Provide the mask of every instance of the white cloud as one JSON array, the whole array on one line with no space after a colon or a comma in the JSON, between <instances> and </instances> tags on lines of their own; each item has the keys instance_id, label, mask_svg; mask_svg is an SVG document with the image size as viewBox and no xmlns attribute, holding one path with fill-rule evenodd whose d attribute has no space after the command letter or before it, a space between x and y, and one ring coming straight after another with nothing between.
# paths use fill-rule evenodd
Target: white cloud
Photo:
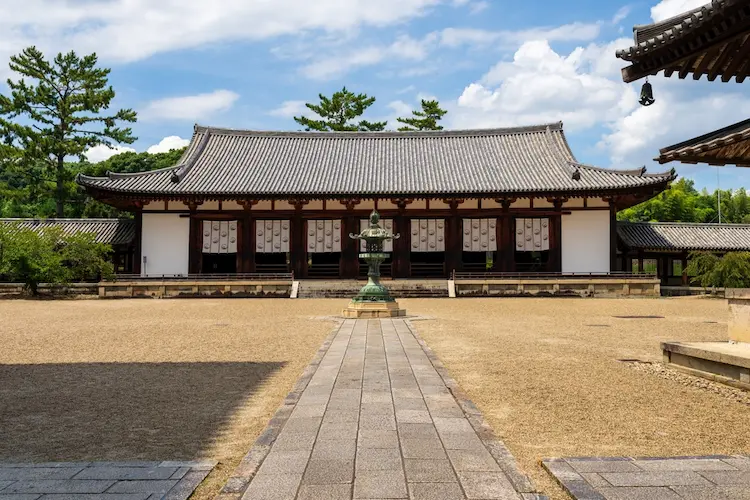
<instances>
[{"instance_id":1,"label":"white cloud","mask_svg":"<svg viewBox=\"0 0 750 500\"><path fill-rule=\"evenodd\" d=\"M620 22L627 18L631 11L631 7L626 5L620 8L614 15L610 23L614 25L621 23Z\"/></svg>"},{"instance_id":2,"label":"white cloud","mask_svg":"<svg viewBox=\"0 0 750 500\"><path fill-rule=\"evenodd\" d=\"M95 51L106 60L135 61L160 53L198 47L213 43L241 40L260 40L312 31L331 33L355 30L364 26L380 27L399 23L424 14L443 0L346 0L276 0L272 1L214 0L209 7L204 0L109 0L104 4L55 0L3 0L0 10L0 47L6 56L34 43L45 51L57 51L61 46L87 53Z\"/></svg>"},{"instance_id":3,"label":"white cloud","mask_svg":"<svg viewBox=\"0 0 750 500\"><path fill-rule=\"evenodd\" d=\"M459 128L468 128L480 126L510 126L534 124L563 120L569 129L585 129L603 121L613 120L636 105L634 91L626 85L611 78L612 67L599 61L605 52L614 60L614 43L602 47L594 44L586 48L577 48L566 56L555 53L546 41L525 42L515 54L512 62L500 61L482 79L467 86L457 101L457 105L451 116L452 125Z\"/></svg>"},{"instance_id":4,"label":"white cloud","mask_svg":"<svg viewBox=\"0 0 750 500\"><path fill-rule=\"evenodd\" d=\"M421 61L426 59L436 39L436 34L429 34L422 39L415 39L406 35L399 36L389 45L374 45L354 49L336 50L321 57L315 57L301 68L301 72L305 77L315 80L324 80L336 78L353 69L375 65L387 61Z\"/></svg>"},{"instance_id":5,"label":"white cloud","mask_svg":"<svg viewBox=\"0 0 750 500\"><path fill-rule=\"evenodd\" d=\"M487 1L481 0L483 1L478 1L471 4L470 5L469 10L471 15L477 14L489 8L491 4Z\"/></svg>"},{"instance_id":6,"label":"white cloud","mask_svg":"<svg viewBox=\"0 0 750 500\"><path fill-rule=\"evenodd\" d=\"M268 114L272 116L284 118L290 118L304 113L308 111L305 101L297 100L290 101L284 101L278 108L271 110Z\"/></svg>"},{"instance_id":7,"label":"white cloud","mask_svg":"<svg viewBox=\"0 0 750 500\"><path fill-rule=\"evenodd\" d=\"M458 47L464 45L473 45L482 46L497 44L506 47L512 46L516 47L524 42L536 40L557 41L589 41L598 37L600 32L600 23L573 23L555 27L549 28L534 28L525 30L507 31L509 30L494 31L470 28L446 28L440 34L440 43L445 46L452 47Z\"/></svg>"},{"instance_id":8,"label":"white cloud","mask_svg":"<svg viewBox=\"0 0 750 500\"><path fill-rule=\"evenodd\" d=\"M108 159L118 154L126 152L136 152L136 150L132 148L123 146L115 146L111 148L108 146L103 144L88 149L85 153L87 160L91 163L97 163Z\"/></svg>"},{"instance_id":9,"label":"white cloud","mask_svg":"<svg viewBox=\"0 0 750 500\"><path fill-rule=\"evenodd\" d=\"M163 153L168 152L175 149L180 149L186 147L190 141L186 139L183 139L178 136L168 136L163 139L157 144L152 146L147 149L147 152L151 154Z\"/></svg>"},{"instance_id":10,"label":"white cloud","mask_svg":"<svg viewBox=\"0 0 750 500\"><path fill-rule=\"evenodd\" d=\"M654 22L658 22L678 15L695 8L705 5L709 1L705 0L661 0L658 4L651 8L651 17Z\"/></svg>"},{"instance_id":11,"label":"white cloud","mask_svg":"<svg viewBox=\"0 0 750 500\"><path fill-rule=\"evenodd\" d=\"M217 90L213 92L189 96L173 97L161 99L150 102L140 114L143 119L151 119L180 120L189 121L199 121L210 117L217 113L230 109L240 96L236 93L228 90Z\"/></svg>"},{"instance_id":12,"label":"white cloud","mask_svg":"<svg viewBox=\"0 0 750 500\"><path fill-rule=\"evenodd\" d=\"M614 164L632 164L655 157L660 149L709 132L747 118L750 113L750 98L740 93L710 94L687 100L678 86L657 86L656 103L649 107L638 107L610 125L610 131L603 137L598 146L608 151Z\"/></svg>"},{"instance_id":13,"label":"white cloud","mask_svg":"<svg viewBox=\"0 0 750 500\"><path fill-rule=\"evenodd\" d=\"M389 103L388 108L392 110L395 117L402 117L411 116L413 108L411 105L401 100L397 100Z\"/></svg>"}]
</instances>

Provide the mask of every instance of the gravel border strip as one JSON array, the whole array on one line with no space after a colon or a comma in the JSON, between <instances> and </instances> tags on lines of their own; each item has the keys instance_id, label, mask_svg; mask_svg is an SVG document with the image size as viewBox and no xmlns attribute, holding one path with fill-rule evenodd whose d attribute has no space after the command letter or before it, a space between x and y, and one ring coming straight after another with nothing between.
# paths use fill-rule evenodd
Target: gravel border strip
<instances>
[{"instance_id":1,"label":"gravel border strip","mask_svg":"<svg viewBox=\"0 0 750 500\"><path fill-rule=\"evenodd\" d=\"M547 496L538 492L528 476L521 471L515 459L502 441L495 434L491 427L485 420L481 412L459 385L450 375L447 369L432 350L418 334L417 330L411 322L411 317L404 320L430 361L461 408L480 439L508 478L513 486L524 500L549 500Z\"/></svg>"},{"instance_id":2,"label":"gravel border strip","mask_svg":"<svg viewBox=\"0 0 750 500\"><path fill-rule=\"evenodd\" d=\"M344 323L344 318L335 318L337 323L323 343L292 389L244 458L242 460L228 480L215 500L236 500L240 498L249 485L295 407L299 399L313 376L335 337L339 332Z\"/></svg>"}]
</instances>

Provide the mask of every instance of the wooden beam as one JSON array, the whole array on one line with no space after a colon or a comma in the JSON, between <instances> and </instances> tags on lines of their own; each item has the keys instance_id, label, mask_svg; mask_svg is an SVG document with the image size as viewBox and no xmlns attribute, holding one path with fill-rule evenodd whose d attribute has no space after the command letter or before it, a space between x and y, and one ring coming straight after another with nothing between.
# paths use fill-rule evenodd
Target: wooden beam
<instances>
[{"instance_id":1,"label":"wooden beam","mask_svg":"<svg viewBox=\"0 0 750 500\"><path fill-rule=\"evenodd\" d=\"M705 53L699 64L695 68L693 72L693 80L699 80L701 76L705 73L709 66L712 60L714 60L718 52L718 49L714 49L706 53Z\"/></svg>"},{"instance_id":2,"label":"wooden beam","mask_svg":"<svg viewBox=\"0 0 750 500\"><path fill-rule=\"evenodd\" d=\"M722 69L728 58L735 55L740 43L740 39L736 38L725 45L721 53L716 59L712 67L708 73L708 80L713 81L722 73Z\"/></svg>"},{"instance_id":3,"label":"wooden beam","mask_svg":"<svg viewBox=\"0 0 750 500\"><path fill-rule=\"evenodd\" d=\"M191 217L189 223L189 253L188 266L190 274L197 274L201 272L202 251L203 229L202 230L203 221L197 218Z\"/></svg>"},{"instance_id":4,"label":"wooden beam","mask_svg":"<svg viewBox=\"0 0 750 500\"><path fill-rule=\"evenodd\" d=\"M693 57L688 59L682 63L682 66L678 74L678 79L683 79L689 74L695 63L697 57Z\"/></svg>"},{"instance_id":5,"label":"wooden beam","mask_svg":"<svg viewBox=\"0 0 750 500\"><path fill-rule=\"evenodd\" d=\"M748 35L734 56L732 60L727 66L721 78L722 82L729 82L733 76L741 67L748 59L748 55L750 55L750 35Z\"/></svg>"},{"instance_id":6,"label":"wooden beam","mask_svg":"<svg viewBox=\"0 0 750 500\"><path fill-rule=\"evenodd\" d=\"M610 272L615 272L617 269L617 209L616 203L613 199L610 203Z\"/></svg>"}]
</instances>

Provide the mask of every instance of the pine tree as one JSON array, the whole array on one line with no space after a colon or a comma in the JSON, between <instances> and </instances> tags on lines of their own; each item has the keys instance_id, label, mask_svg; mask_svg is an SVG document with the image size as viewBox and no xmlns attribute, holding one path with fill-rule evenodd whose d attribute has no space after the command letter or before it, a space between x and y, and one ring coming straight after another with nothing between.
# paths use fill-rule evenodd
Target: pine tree
<instances>
[{"instance_id":1,"label":"pine tree","mask_svg":"<svg viewBox=\"0 0 750 500\"><path fill-rule=\"evenodd\" d=\"M66 54L59 53L52 61L47 61L42 53L33 46L23 50L22 54L11 56L10 69L22 77L17 81L8 80L7 84L11 92L10 96L0 95L0 136L12 137L13 146L22 152L21 163L27 165L43 162L50 180L54 181L56 213L59 218L63 216L67 196L65 184L73 178L70 169L66 167L66 158L78 156L82 160L87 149L102 144L124 143L129 144L135 141L130 128L119 128L117 122L136 122L136 112L130 109L122 109L113 114L102 116L101 111L108 109L116 93L108 83L109 69L97 68L97 54L80 57L73 51Z\"/></svg>"},{"instance_id":2,"label":"pine tree","mask_svg":"<svg viewBox=\"0 0 750 500\"><path fill-rule=\"evenodd\" d=\"M353 120L361 116L375 101L375 97L370 97L365 94L355 94L343 87L342 91L335 92L331 98L319 94L320 104L306 103L307 107L322 119L317 120L304 117L294 117L295 121L310 131L379 131L385 128L388 122L370 122L364 119L354 123Z\"/></svg>"},{"instance_id":3,"label":"pine tree","mask_svg":"<svg viewBox=\"0 0 750 500\"><path fill-rule=\"evenodd\" d=\"M448 111L441 109L437 100L432 100L428 101L423 99L421 102L421 110L416 110L412 112L413 116L408 118L397 118L398 122L405 124L405 126L398 128L399 131L434 130L441 130L444 128L437 124Z\"/></svg>"}]
</instances>

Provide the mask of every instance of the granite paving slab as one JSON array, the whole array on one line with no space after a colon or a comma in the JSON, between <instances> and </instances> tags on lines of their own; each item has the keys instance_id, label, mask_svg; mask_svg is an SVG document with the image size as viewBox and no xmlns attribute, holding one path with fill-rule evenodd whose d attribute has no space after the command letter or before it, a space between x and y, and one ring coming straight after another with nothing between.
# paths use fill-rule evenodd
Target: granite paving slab
<instances>
[{"instance_id":1,"label":"granite paving slab","mask_svg":"<svg viewBox=\"0 0 750 500\"><path fill-rule=\"evenodd\" d=\"M93 462L75 463L67 462L36 464L26 463L0 463L0 500L162 500L186 500L217 464L213 461L178 461L152 462L135 461L131 462Z\"/></svg>"},{"instance_id":2,"label":"granite paving slab","mask_svg":"<svg viewBox=\"0 0 750 500\"><path fill-rule=\"evenodd\" d=\"M332 332L281 407L219 495L220 500L388 499L471 500L542 500L527 477L518 469L512 457L429 348L420 340L410 321L402 319L344 320Z\"/></svg>"},{"instance_id":3,"label":"granite paving slab","mask_svg":"<svg viewBox=\"0 0 750 500\"><path fill-rule=\"evenodd\" d=\"M556 458L543 460L542 464L575 500L735 500L750 499L750 470L747 466L750 456L712 456L630 458L632 457L588 457Z\"/></svg>"}]
</instances>

